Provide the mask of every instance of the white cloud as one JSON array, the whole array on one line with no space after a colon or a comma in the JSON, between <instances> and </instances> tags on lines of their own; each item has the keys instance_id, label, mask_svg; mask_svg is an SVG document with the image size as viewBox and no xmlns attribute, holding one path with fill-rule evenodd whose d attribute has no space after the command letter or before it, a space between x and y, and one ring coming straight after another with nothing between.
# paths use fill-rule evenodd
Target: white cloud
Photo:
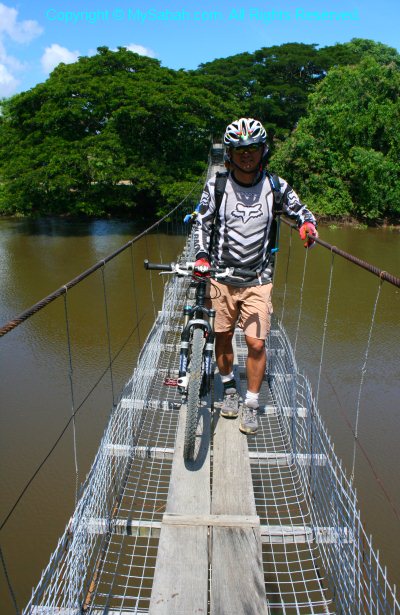
<instances>
[{"instance_id":1,"label":"white cloud","mask_svg":"<svg viewBox=\"0 0 400 615\"><path fill-rule=\"evenodd\" d=\"M153 58L157 57L156 56L155 52L149 48L144 47L144 46L132 43L131 43L125 47L127 48L127 49L140 55L147 56Z\"/></svg>"},{"instance_id":2,"label":"white cloud","mask_svg":"<svg viewBox=\"0 0 400 615\"><path fill-rule=\"evenodd\" d=\"M43 28L36 21L30 20L18 21L18 11L14 8L10 8L0 2L0 36L6 34L14 41L20 43L28 43L43 32Z\"/></svg>"},{"instance_id":3,"label":"white cloud","mask_svg":"<svg viewBox=\"0 0 400 615\"><path fill-rule=\"evenodd\" d=\"M18 18L18 11L14 8L8 7L0 2L0 96L8 97L12 95L16 90L19 84L18 80L13 73L25 69L26 65L22 63L15 57L8 55L5 44L7 38L11 39L14 43L27 44L42 33L43 30L37 21L29 20L20 21Z\"/></svg>"},{"instance_id":4,"label":"white cloud","mask_svg":"<svg viewBox=\"0 0 400 615\"><path fill-rule=\"evenodd\" d=\"M44 53L41 59L41 63L44 71L48 73L52 71L58 64L62 62L68 64L75 62L78 58L80 54L81 55L79 51L71 51L66 48L61 46L57 44L52 44L51 46L46 48Z\"/></svg>"},{"instance_id":5,"label":"white cloud","mask_svg":"<svg viewBox=\"0 0 400 615\"><path fill-rule=\"evenodd\" d=\"M10 72L4 64L0 64L0 97L8 97L12 95L16 90L19 82Z\"/></svg>"}]
</instances>

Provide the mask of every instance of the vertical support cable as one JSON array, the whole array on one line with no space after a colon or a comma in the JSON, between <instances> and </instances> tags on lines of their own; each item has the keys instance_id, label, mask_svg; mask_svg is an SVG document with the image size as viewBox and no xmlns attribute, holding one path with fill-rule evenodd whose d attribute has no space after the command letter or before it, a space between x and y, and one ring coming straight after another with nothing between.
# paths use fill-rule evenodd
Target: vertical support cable
<instances>
[{"instance_id":1,"label":"vertical support cable","mask_svg":"<svg viewBox=\"0 0 400 615\"><path fill-rule=\"evenodd\" d=\"M101 268L103 285L103 290L105 311L106 323L107 337L108 347L109 363L110 375L112 394L112 400L113 406L115 406L115 402L114 383L112 362L111 345L111 340L109 324L109 318L107 300L107 296L105 280L105 262L103 262L103 267Z\"/></svg>"},{"instance_id":2,"label":"vertical support cable","mask_svg":"<svg viewBox=\"0 0 400 615\"><path fill-rule=\"evenodd\" d=\"M290 234L289 245L287 261L285 279L284 291L283 302L281 318L281 323L283 323L284 317L285 307L286 297L288 278L289 265L290 261L292 242L292 233L293 229L294 228L290 227Z\"/></svg>"},{"instance_id":3,"label":"vertical support cable","mask_svg":"<svg viewBox=\"0 0 400 615\"><path fill-rule=\"evenodd\" d=\"M64 297L64 308L66 327L69 367L68 372L69 381L70 385L71 405L72 426L73 434L74 461L75 465L75 508L76 508L78 496L79 474L78 460L77 455L76 429L75 416L75 404L73 380L73 374L72 357L69 322L67 302L67 289L66 287Z\"/></svg>"},{"instance_id":4,"label":"vertical support cable","mask_svg":"<svg viewBox=\"0 0 400 615\"><path fill-rule=\"evenodd\" d=\"M139 313L137 297L136 288L134 268L133 245L131 243L130 249L131 257L132 279L132 289L135 307L136 317L136 326L138 339L139 351L141 347L141 340L139 322Z\"/></svg>"},{"instance_id":5,"label":"vertical support cable","mask_svg":"<svg viewBox=\"0 0 400 615\"><path fill-rule=\"evenodd\" d=\"M356 417L355 429L354 436L353 457L352 470L350 479L352 483L354 479L356 456L356 446L358 438L358 432L360 409L360 404L361 396L367 365L373 329L375 321L375 317L378 303L382 286L383 280L384 279L380 278L377 293L373 310L371 318L371 322L369 332L368 340L364 358L364 362L361 369L361 374L359 390L357 402Z\"/></svg>"},{"instance_id":6,"label":"vertical support cable","mask_svg":"<svg viewBox=\"0 0 400 615\"><path fill-rule=\"evenodd\" d=\"M318 375L317 388L315 400L316 405L318 406L321 375L325 344L328 322L328 317L330 302L333 275L334 257L335 256L333 252L331 252L331 260L330 275L329 279L327 297L325 315L323 327L323 333L321 347L320 362Z\"/></svg>"},{"instance_id":7,"label":"vertical support cable","mask_svg":"<svg viewBox=\"0 0 400 615\"><path fill-rule=\"evenodd\" d=\"M302 280L300 292L300 296L299 309L297 326L296 333L294 348L294 354L296 355L297 344L298 338L301 319L303 302L304 288L305 277L307 265L308 255L308 250L306 250L304 263Z\"/></svg>"},{"instance_id":8,"label":"vertical support cable","mask_svg":"<svg viewBox=\"0 0 400 615\"><path fill-rule=\"evenodd\" d=\"M14 607L16 614L16 615L20 615L20 612L17 603L15 593L12 586L8 571L3 553L1 546L0 548L0 558L3 569L5 576L6 582Z\"/></svg>"},{"instance_id":9,"label":"vertical support cable","mask_svg":"<svg viewBox=\"0 0 400 615\"><path fill-rule=\"evenodd\" d=\"M150 285L152 302L154 318L156 319L157 316L156 311L154 294L153 283L152 273L150 270ZM145 240L147 257L150 261L149 256L149 251L147 239L147 235L145 235Z\"/></svg>"},{"instance_id":10,"label":"vertical support cable","mask_svg":"<svg viewBox=\"0 0 400 615\"><path fill-rule=\"evenodd\" d=\"M157 232L156 235L158 248L159 256L159 262L161 263L163 262L163 258L161 245L160 238L160 232ZM162 276L162 280L164 288L165 290L165 286L167 282L167 281L165 276Z\"/></svg>"}]
</instances>

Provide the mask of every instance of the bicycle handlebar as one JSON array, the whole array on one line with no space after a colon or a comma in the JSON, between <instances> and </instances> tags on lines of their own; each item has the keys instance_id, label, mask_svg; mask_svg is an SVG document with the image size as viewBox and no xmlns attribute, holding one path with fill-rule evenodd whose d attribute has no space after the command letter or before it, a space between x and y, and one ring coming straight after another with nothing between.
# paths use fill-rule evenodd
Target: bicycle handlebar
<instances>
[{"instance_id":1,"label":"bicycle handlebar","mask_svg":"<svg viewBox=\"0 0 400 615\"><path fill-rule=\"evenodd\" d=\"M149 262L146 258L144 262L145 269L152 270L157 270L163 272L169 272L184 275L191 275L195 268L194 266L195 262L188 262L184 264L172 263L167 264L153 263ZM260 272L240 268L226 267L227 268L210 267L210 273L215 275L221 278L230 276L231 277L237 277L258 278Z\"/></svg>"},{"instance_id":2,"label":"bicycle handlebar","mask_svg":"<svg viewBox=\"0 0 400 615\"><path fill-rule=\"evenodd\" d=\"M145 261L144 259L144 265L145 269L151 270L168 271L174 271L174 263L169 264L165 264L151 263L146 259Z\"/></svg>"}]
</instances>

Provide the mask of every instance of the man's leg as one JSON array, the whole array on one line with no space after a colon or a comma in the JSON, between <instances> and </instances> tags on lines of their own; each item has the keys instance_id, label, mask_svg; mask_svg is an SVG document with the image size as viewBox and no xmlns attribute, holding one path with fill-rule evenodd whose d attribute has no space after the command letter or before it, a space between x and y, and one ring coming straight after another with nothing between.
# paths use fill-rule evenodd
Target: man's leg
<instances>
[{"instance_id":1,"label":"man's leg","mask_svg":"<svg viewBox=\"0 0 400 615\"><path fill-rule=\"evenodd\" d=\"M258 421L257 416L259 404L258 396L266 370L266 357L265 340L252 337L245 335L248 350L248 354L246 362L247 380L247 392L243 406L239 428L242 432L248 435L256 433L258 429Z\"/></svg>"},{"instance_id":2,"label":"man's leg","mask_svg":"<svg viewBox=\"0 0 400 615\"><path fill-rule=\"evenodd\" d=\"M233 331L226 332L215 333L215 348L216 360L220 375L227 375L231 373L233 368L233 359L234 359L232 343Z\"/></svg>"},{"instance_id":3,"label":"man's leg","mask_svg":"<svg viewBox=\"0 0 400 615\"><path fill-rule=\"evenodd\" d=\"M259 393L265 373L266 367L266 356L265 341L253 337L245 336L248 350L248 355L246 363L247 381L248 391L255 393Z\"/></svg>"},{"instance_id":4,"label":"man's leg","mask_svg":"<svg viewBox=\"0 0 400 615\"><path fill-rule=\"evenodd\" d=\"M239 411L239 397L236 389L236 385L233 373L233 364L234 356L232 344L233 331L216 333L215 350L217 364L224 388L224 396L221 408L221 416L228 418L237 418Z\"/></svg>"}]
</instances>

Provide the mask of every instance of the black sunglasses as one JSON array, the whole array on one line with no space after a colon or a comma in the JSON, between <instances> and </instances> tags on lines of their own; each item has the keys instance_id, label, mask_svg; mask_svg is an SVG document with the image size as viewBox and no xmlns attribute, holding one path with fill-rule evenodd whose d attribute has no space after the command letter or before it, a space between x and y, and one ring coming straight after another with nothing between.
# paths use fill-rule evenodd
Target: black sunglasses
<instances>
[{"instance_id":1,"label":"black sunglasses","mask_svg":"<svg viewBox=\"0 0 400 615\"><path fill-rule=\"evenodd\" d=\"M261 145L262 144L250 144L252 145L245 146L241 146L234 148L234 151L239 154L241 154L245 152L245 151L250 152L254 152L260 149Z\"/></svg>"}]
</instances>

